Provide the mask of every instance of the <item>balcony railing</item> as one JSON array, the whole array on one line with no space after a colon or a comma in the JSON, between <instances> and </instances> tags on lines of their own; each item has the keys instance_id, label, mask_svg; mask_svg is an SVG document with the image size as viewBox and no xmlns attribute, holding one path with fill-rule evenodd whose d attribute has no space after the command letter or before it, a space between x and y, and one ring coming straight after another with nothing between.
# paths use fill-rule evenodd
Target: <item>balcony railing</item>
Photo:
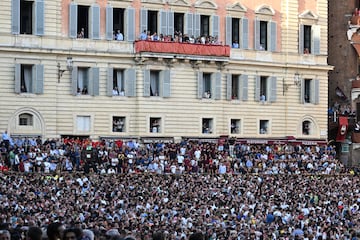
<instances>
[{"instance_id":1,"label":"balcony railing","mask_svg":"<svg viewBox=\"0 0 360 240\"><path fill-rule=\"evenodd\" d=\"M230 47L228 46L218 45L196 44L187 43L171 42L147 41L135 41L135 52L138 53L146 52L159 53L177 54L188 55L209 56L226 57L230 57Z\"/></svg>"}]
</instances>

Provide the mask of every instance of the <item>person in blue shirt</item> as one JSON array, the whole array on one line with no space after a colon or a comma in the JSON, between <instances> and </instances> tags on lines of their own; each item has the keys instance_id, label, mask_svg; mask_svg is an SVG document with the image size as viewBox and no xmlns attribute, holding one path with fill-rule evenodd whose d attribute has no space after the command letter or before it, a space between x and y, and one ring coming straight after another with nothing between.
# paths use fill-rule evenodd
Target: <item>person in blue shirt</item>
<instances>
[{"instance_id":1,"label":"person in blue shirt","mask_svg":"<svg viewBox=\"0 0 360 240\"><path fill-rule=\"evenodd\" d=\"M235 40L232 44L232 48L239 48L239 44L237 40Z\"/></svg>"},{"instance_id":2,"label":"person in blue shirt","mask_svg":"<svg viewBox=\"0 0 360 240\"><path fill-rule=\"evenodd\" d=\"M140 40L147 40L147 33L145 29L140 35Z\"/></svg>"}]
</instances>

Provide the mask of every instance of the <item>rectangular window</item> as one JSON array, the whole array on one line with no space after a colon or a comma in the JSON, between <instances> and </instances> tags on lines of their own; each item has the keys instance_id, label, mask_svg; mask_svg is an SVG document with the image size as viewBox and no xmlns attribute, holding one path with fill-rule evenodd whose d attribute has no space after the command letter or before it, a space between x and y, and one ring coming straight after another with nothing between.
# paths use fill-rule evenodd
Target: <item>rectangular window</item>
<instances>
[{"instance_id":1,"label":"rectangular window","mask_svg":"<svg viewBox=\"0 0 360 240\"><path fill-rule=\"evenodd\" d=\"M161 70L163 71L155 70L150 70L146 69L145 71L144 69L144 96L147 97L153 96L170 97L170 70Z\"/></svg>"},{"instance_id":2,"label":"rectangular window","mask_svg":"<svg viewBox=\"0 0 360 240\"><path fill-rule=\"evenodd\" d=\"M310 79L305 79L304 82L304 87L303 85L304 89L303 88L304 92L304 99L303 99L305 103L310 103L311 101L311 84L312 80Z\"/></svg>"},{"instance_id":3,"label":"rectangular window","mask_svg":"<svg viewBox=\"0 0 360 240\"><path fill-rule=\"evenodd\" d=\"M213 119L211 118L203 118L202 121L202 133L205 134L212 134L213 132Z\"/></svg>"},{"instance_id":4,"label":"rectangular window","mask_svg":"<svg viewBox=\"0 0 360 240\"><path fill-rule=\"evenodd\" d=\"M268 134L269 132L269 120L260 120L259 125L259 134Z\"/></svg>"},{"instance_id":5,"label":"rectangular window","mask_svg":"<svg viewBox=\"0 0 360 240\"><path fill-rule=\"evenodd\" d=\"M178 32L184 33L184 14L182 13L174 13L174 29L177 33Z\"/></svg>"},{"instance_id":6,"label":"rectangular window","mask_svg":"<svg viewBox=\"0 0 360 240\"><path fill-rule=\"evenodd\" d=\"M240 132L240 126L241 120L239 119L231 119L230 128L231 134L239 134Z\"/></svg>"},{"instance_id":7,"label":"rectangular window","mask_svg":"<svg viewBox=\"0 0 360 240\"><path fill-rule=\"evenodd\" d=\"M27 113L19 115L19 125L22 126L32 126L33 124L33 116L29 114L25 114Z\"/></svg>"},{"instance_id":8,"label":"rectangular window","mask_svg":"<svg viewBox=\"0 0 360 240\"><path fill-rule=\"evenodd\" d=\"M201 15L200 18L200 35L203 36L210 36L210 16L205 15ZM197 37L199 36L194 36Z\"/></svg>"},{"instance_id":9,"label":"rectangular window","mask_svg":"<svg viewBox=\"0 0 360 240\"><path fill-rule=\"evenodd\" d=\"M159 96L160 92L160 72L158 71L150 71L150 96Z\"/></svg>"},{"instance_id":10,"label":"rectangular window","mask_svg":"<svg viewBox=\"0 0 360 240\"><path fill-rule=\"evenodd\" d=\"M305 25L304 26L304 34L303 38L304 46L304 51L303 49L304 54L310 54L311 52L312 36L312 30L311 26Z\"/></svg>"},{"instance_id":11,"label":"rectangular window","mask_svg":"<svg viewBox=\"0 0 360 240\"><path fill-rule=\"evenodd\" d=\"M211 73L203 73L203 88L204 92L203 94L203 98L207 98L208 99L212 98L212 88Z\"/></svg>"},{"instance_id":12,"label":"rectangular window","mask_svg":"<svg viewBox=\"0 0 360 240\"><path fill-rule=\"evenodd\" d=\"M266 21L260 21L260 50L267 50L268 48L268 39L267 41L268 35L268 22Z\"/></svg>"},{"instance_id":13,"label":"rectangular window","mask_svg":"<svg viewBox=\"0 0 360 240\"><path fill-rule=\"evenodd\" d=\"M21 92L24 93L33 93L33 86L34 82L33 77L33 65L21 65Z\"/></svg>"},{"instance_id":14,"label":"rectangular window","mask_svg":"<svg viewBox=\"0 0 360 240\"><path fill-rule=\"evenodd\" d=\"M27 1L21 0L20 3L20 33L23 34L33 34L33 6L34 2L32 1Z\"/></svg>"},{"instance_id":15,"label":"rectangular window","mask_svg":"<svg viewBox=\"0 0 360 240\"><path fill-rule=\"evenodd\" d=\"M38 65L24 64L16 64L15 67L15 92L18 93L25 93L42 94L43 92L44 70L44 66L39 64Z\"/></svg>"},{"instance_id":16,"label":"rectangular window","mask_svg":"<svg viewBox=\"0 0 360 240\"><path fill-rule=\"evenodd\" d=\"M89 68L78 67L77 84L77 95L88 95L89 93Z\"/></svg>"},{"instance_id":17,"label":"rectangular window","mask_svg":"<svg viewBox=\"0 0 360 240\"><path fill-rule=\"evenodd\" d=\"M116 40L121 40L121 36L116 35L118 34L122 34L122 41L124 38L124 29L125 13L124 15L125 9L121 8L114 8L113 11L113 30L115 34Z\"/></svg>"},{"instance_id":18,"label":"rectangular window","mask_svg":"<svg viewBox=\"0 0 360 240\"><path fill-rule=\"evenodd\" d=\"M232 93L231 98L234 100L238 100L240 95L240 82L239 84L240 79L239 75L232 75L232 80L231 78L232 84L231 82L232 86L231 84L232 89Z\"/></svg>"},{"instance_id":19,"label":"rectangular window","mask_svg":"<svg viewBox=\"0 0 360 240\"><path fill-rule=\"evenodd\" d=\"M158 30L157 28L158 26L158 12L156 11L150 11L149 9L148 13L147 26L147 31L150 31L150 34L152 34L156 32L157 34Z\"/></svg>"},{"instance_id":20,"label":"rectangular window","mask_svg":"<svg viewBox=\"0 0 360 240\"><path fill-rule=\"evenodd\" d=\"M89 116L77 116L76 119L76 123L77 131L82 132L90 132L91 121L91 117Z\"/></svg>"},{"instance_id":21,"label":"rectangular window","mask_svg":"<svg viewBox=\"0 0 360 240\"><path fill-rule=\"evenodd\" d=\"M115 116L114 115L113 120L112 126L113 124L112 131L115 132L126 132L126 118L122 116Z\"/></svg>"},{"instance_id":22,"label":"rectangular window","mask_svg":"<svg viewBox=\"0 0 360 240\"><path fill-rule=\"evenodd\" d=\"M79 5L78 8L77 28L78 30L78 38L89 38L89 29L90 31L89 24L89 8L90 7L86 6Z\"/></svg>"},{"instance_id":23,"label":"rectangular window","mask_svg":"<svg viewBox=\"0 0 360 240\"><path fill-rule=\"evenodd\" d=\"M151 133L160 133L161 131L161 118L155 117L151 117L149 122L150 124L149 129Z\"/></svg>"},{"instance_id":24,"label":"rectangular window","mask_svg":"<svg viewBox=\"0 0 360 240\"><path fill-rule=\"evenodd\" d=\"M125 85L124 70L120 69L114 69L113 72L113 96L125 96Z\"/></svg>"},{"instance_id":25,"label":"rectangular window","mask_svg":"<svg viewBox=\"0 0 360 240\"><path fill-rule=\"evenodd\" d=\"M263 102L268 100L268 77L264 76L261 76L260 79L260 101L262 101Z\"/></svg>"},{"instance_id":26,"label":"rectangular window","mask_svg":"<svg viewBox=\"0 0 360 240\"><path fill-rule=\"evenodd\" d=\"M239 48L240 38L240 19L238 18L232 18L232 30L232 43L234 48Z\"/></svg>"},{"instance_id":27,"label":"rectangular window","mask_svg":"<svg viewBox=\"0 0 360 240\"><path fill-rule=\"evenodd\" d=\"M302 80L301 89L301 102L303 103L307 103L318 104L319 102L319 85L320 83L318 79L304 79Z\"/></svg>"}]
</instances>

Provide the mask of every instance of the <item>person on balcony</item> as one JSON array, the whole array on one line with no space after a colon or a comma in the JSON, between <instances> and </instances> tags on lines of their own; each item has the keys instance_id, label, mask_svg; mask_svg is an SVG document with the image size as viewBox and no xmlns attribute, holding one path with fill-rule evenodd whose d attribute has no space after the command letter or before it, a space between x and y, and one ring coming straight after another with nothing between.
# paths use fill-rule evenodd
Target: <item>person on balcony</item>
<instances>
[{"instance_id":1,"label":"person on balcony","mask_svg":"<svg viewBox=\"0 0 360 240\"><path fill-rule=\"evenodd\" d=\"M232 45L232 48L239 48L239 44L237 40L235 40Z\"/></svg>"},{"instance_id":2,"label":"person on balcony","mask_svg":"<svg viewBox=\"0 0 360 240\"><path fill-rule=\"evenodd\" d=\"M156 32L154 32L151 36L151 40L154 41L158 41L159 39L159 38Z\"/></svg>"},{"instance_id":3,"label":"person on balcony","mask_svg":"<svg viewBox=\"0 0 360 240\"><path fill-rule=\"evenodd\" d=\"M121 41L125 40L124 39L124 37L123 34L119 31L121 30L117 30L116 39L116 40Z\"/></svg>"},{"instance_id":4,"label":"person on balcony","mask_svg":"<svg viewBox=\"0 0 360 240\"><path fill-rule=\"evenodd\" d=\"M139 39L142 40L147 40L147 32L145 29L140 35Z\"/></svg>"}]
</instances>

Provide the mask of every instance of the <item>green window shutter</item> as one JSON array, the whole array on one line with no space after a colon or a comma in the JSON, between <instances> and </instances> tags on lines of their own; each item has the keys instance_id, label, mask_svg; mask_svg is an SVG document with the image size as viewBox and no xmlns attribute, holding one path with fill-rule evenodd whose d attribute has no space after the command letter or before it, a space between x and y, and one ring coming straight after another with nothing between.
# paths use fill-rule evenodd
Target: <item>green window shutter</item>
<instances>
[{"instance_id":1,"label":"green window shutter","mask_svg":"<svg viewBox=\"0 0 360 240\"><path fill-rule=\"evenodd\" d=\"M275 52L276 51L277 43L277 23L272 21L271 21L269 25L270 27L270 50L271 52Z\"/></svg>"},{"instance_id":2,"label":"green window shutter","mask_svg":"<svg viewBox=\"0 0 360 240\"><path fill-rule=\"evenodd\" d=\"M240 47L243 49L248 49L249 47L249 22L247 18L242 18L241 21L241 27L240 31L242 34L241 43L238 43L242 45Z\"/></svg>"},{"instance_id":3,"label":"green window shutter","mask_svg":"<svg viewBox=\"0 0 360 240\"><path fill-rule=\"evenodd\" d=\"M78 67L75 66L75 68L74 66L71 74L72 80L71 78L72 84L72 93L74 96L77 95L78 81Z\"/></svg>"},{"instance_id":4,"label":"green window shutter","mask_svg":"<svg viewBox=\"0 0 360 240\"><path fill-rule=\"evenodd\" d=\"M269 101L272 102L276 102L277 96L277 78L273 76L269 78L270 82L270 92Z\"/></svg>"},{"instance_id":5,"label":"green window shutter","mask_svg":"<svg viewBox=\"0 0 360 240\"><path fill-rule=\"evenodd\" d=\"M255 79L255 101L260 101L260 78L261 80L260 76L256 76Z\"/></svg>"},{"instance_id":6,"label":"green window shutter","mask_svg":"<svg viewBox=\"0 0 360 240\"><path fill-rule=\"evenodd\" d=\"M44 17L45 9L44 1L42 0L38 0L36 1L35 2L35 35L43 36L44 34Z\"/></svg>"},{"instance_id":7,"label":"green window shutter","mask_svg":"<svg viewBox=\"0 0 360 240\"><path fill-rule=\"evenodd\" d=\"M167 25L168 23L168 27L167 31L169 35L173 36L174 34L174 12L169 10L168 13L168 17L167 21L168 19Z\"/></svg>"},{"instance_id":8,"label":"green window shutter","mask_svg":"<svg viewBox=\"0 0 360 240\"><path fill-rule=\"evenodd\" d=\"M107 81L107 96L112 96L113 94L112 95L113 85L113 73L114 69L112 68L108 68Z\"/></svg>"},{"instance_id":9,"label":"green window shutter","mask_svg":"<svg viewBox=\"0 0 360 240\"><path fill-rule=\"evenodd\" d=\"M232 98L232 74L228 73L227 72L226 79L226 98L227 100L231 100Z\"/></svg>"},{"instance_id":10,"label":"green window shutter","mask_svg":"<svg viewBox=\"0 0 360 240\"><path fill-rule=\"evenodd\" d=\"M240 87L242 94L241 98L243 101L247 101L248 99L248 75L241 75L240 78L240 86L242 87ZM260 95L260 91L259 89L259 93Z\"/></svg>"},{"instance_id":11,"label":"green window shutter","mask_svg":"<svg viewBox=\"0 0 360 240\"><path fill-rule=\"evenodd\" d=\"M43 94L44 90L44 65L38 64L39 65L35 65L35 69L36 77L35 81L36 83L35 93L38 94Z\"/></svg>"},{"instance_id":12,"label":"green window shutter","mask_svg":"<svg viewBox=\"0 0 360 240\"><path fill-rule=\"evenodd\" d=\"M254 46L255 50L260 50L260 20L256 20L258 19L254 20L254 31L255 35L254 42Z\"/></svg>"},{"instance_id":13,"label":"green window shutter","mask_svg":"<svg viewBox=\"0 0 360 240\"><path fill-rule=\"evenodd\" d=\"M90 38L93 39L100 39L100 8L98 4L93 4L91 7L91 21L90 30L91 28L90 35L91 35Z\"/></svg>"},{"instance_id":14,"label":"green window shutter","mask_svg":"<svg viewBox=\"0 0 360 240\"><path fill-rule=\"evenodd\" d=\"M299 40L299 54L303 54L304 52L304 25L300 24L302 25L299 25L299 37L298 42Z\"/></svg>"},{"instance_id":15,"label":"green window shutter","mask_svg":"<svg viewBox=\"0 0 360 240\"><path fill-rule=\"evenodd\" d=\"M170 70L164 70L160 72L160 79L162 79L163 86L162 93L162 97L170 97L171 95L171 74Z\"/></svg>"},{"instance_id":16,"label":"green window shutter","mask_svg":"<svg viewBox=\"0 0 360 240\"><path fill-rule=\"evenodd\" d=\"M137 96L136 95L136 70L134 69L126 69L125 72L125 95L131 97Z\"/></svg>"},{"instance_id":17,"label":"green window shutter","mask_svg":"<svg viewBox=\"0 0 360 240\"><path fill-rule=\"evenodd\" d=\"M98 96L99 94L99 68L97 67L93 67L89 69L90 71L90 79L91 83L89 83L89 94L93 96Z\"/></svg>"},{"instance_id":18,"label":"green window shutter","mask_svg":"<svg viewBox=\"0 0 360 240\"><path fill-rule=\"evenodd\" d=\"M220 100L221 98L221 79L222 75L221 72L216 72L215 75L215 98L216 100Z\"/></svg>"},{"instance_id":19,"label":"green window shutter","mask_svg":"<svg viewBox=\"0 0 360 240\"><path fill-rule=\"evenodd\" d=\"M20 93L21 91L21 64L15 64L14 80L15 88L15 90L14 88L15 93Z\"/></svg>"},{"instance_id":20,"label":"green window shutter","mask_svg":"<svg viewBox=\"0 0 360 240\"><path fill-rule=\"evenodd\" d=\"M217 15L212 15L212 36L214 37L218 36L219 40L220 38L220 33L219 31L220 27L219 16Z\"/></svg>"},{"instance_id":21,"label":"green window shutter","mask_svg":"<svg viewBox=\"0 0 360 240\"><path fill-rule=\"evenodd\" d=\"M71 2L69 6L69 37L72 38L77 38L77 24L78 8L77 4L73 2Z\"/></svg>"},{"instance_id":22,"label":"green window shutter","mask_svg":"<svg viewBox=\"0 0 360 240\"><path fill-rule=\"evenodd\" d=\"M145 30L149 30L147 29L148 27L148 10L144 8L141 8L140 11L140 33L141 33Z\"/></svg>"},{"instance_id":23,"label":"green window shutter","mask_svg":"<svg viewBox=\"0 0 360 240\"><path fill-rule=\"evenodd\" d=\"M145 97L149 97L150 95L150 70L147 69L143 71L144 76L143 77L143 81L144 83L143 88L144 86L143 94Z\"/></svg>"},{"instance_id":24,"label":"green window shutter","mask_svg":"<svg viewBox=\"0 0 360 240\"><path fill-rule=\"evenodd\" d=\"M20 32L20 0L12 0L11 16L11 20L12 26L11 25L12 30L12 34L19 34Z\"/></svg>"},{"instance_id":25,"label":"green window shutter","mask_svg":"<svg viewBox=\"0 0 360 240\"><path fill-rule=\"evenodd\" d=\"M313 92L314 98L313 103L317 105L318 103L319 105L319 83L320 83L318 79L313 80L314 83L313 84Z\"/></svg>"},{"instance_id":26,"label":"green window shutter","mask_svg":"<svg viewBox=\"0 0 360 240\"><path fill-rule=\"evenodd\" d=\"M320 45L321 27L318 25L313 25L311 29L312 33L312 53L316 55L319 55L320 53Z\"/></svg>"},{"instance_id":27,"label":"green window shutter","mask_svg":"<svg viewBox=\"0 0 360 240\"><path fill-rule=\"evenodd\" d=\"M193 17L193 13L187 12L186 14L185 12L186 26L185 33L187 33L190 38L193 34L194 36L194 30L193 21L194 23Z\"/></svg>"},{"instance_id":28,"label":"green window shutter","mask_svg":"<svg viewBox=\"0 0 360 240\"><path fill-rule=\"evenodd\" d=\"M124 36L126 40L130 42L135 41L136 37L135 36L135 9L131 7L128 7L126 10L126 17L125 32L126 32L125 36Z\"/></svg>"},{"instance_id":29,"label":"green window shutter","mask_svg":"<svg viewBox=\"0 0 360 240\"><path fill-rule=\"evenodd\" d=\"M198 71L197 74L198 90L198 98L201 99L203 98L203 72Z\"/></svg>"},{"instance_id":30,"label":"green window shutter","mask_svg":"<svg viewBox=\"0 0 360 240\"><path fill-rule=\"evenodd\" d=\"M109 4L107 4L106 9L106 39L109 40L113 40L113 7Z\"/></svg>"}]
</instances>

